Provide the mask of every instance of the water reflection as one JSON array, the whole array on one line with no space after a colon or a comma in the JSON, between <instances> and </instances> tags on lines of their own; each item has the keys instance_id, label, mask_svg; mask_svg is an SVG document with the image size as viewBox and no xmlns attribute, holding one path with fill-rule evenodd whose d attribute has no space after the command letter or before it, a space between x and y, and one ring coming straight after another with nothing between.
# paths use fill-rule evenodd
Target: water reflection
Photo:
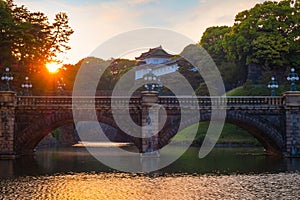
<instances>
[{"instance_id":1,"label":"water reflection","mask_svg":"<svg viewBox=\"0 0 300 200\"><path fill-rule=\"evenodd\" d=\"M15 160L0 160L0 199L62 199L127 199L200 199L297 199L300 195L300 175L298 171L300 167L300 159L284 159L264 156L260 148L215 148L205 159L198 159L198 148L192 147L179 159L171 165L156 172L148 174L134 174L117 172L102 164L90 155L84 147L74 148L44 149L38 150L34 156L21 157ZM176 153L177 148L175 145L171 153Z\"/></svg>"},{"instance_id":2,"label":"water reflection","mask_svg":"<svg viewBox=\"0 0 300 200\"><path fill-rule=\"evenodd\" d=\"M300 159L287 159L276 157L264 156L262 148L215 148L206 158L202 159L197 159L198 152L198 148L190 148L189 151L176 162L169 166L166 170L172 172L178 172L179 169L181 173L182 172L203 174L206 173L212 174L216 174L251 173L274 173L291 171L295 171L300 169Z\"/></svg>"},{"instance_id":3,"label":"water reflection","mask_svg":"<svg viewBox=\"0 0 300 200\"><path fill-rule=\"evenodd\" d=\"M294 158L295 159L264 156L261 148L215 148L205 159L199 159L198 154L199 148L191 147L183 156L171 165L156 172L156 174L184 173L187 174L232 174L267 173L290 172L296 172L300 170L300 159ZM21 157L15 160L0 160L0 177L26 176L27 175L33 176L40 175L50 175L58 173L62 174L66 173L93 172L114 172L114 170L101 163L92 156L89 153L85 148L79 147L75 147L71 148L41 149L32 156L27 156ZM176 153L177 147L175 145L171 153L169 154ZM113 153L110 154L107 151L108 156L114 156Z\"/></svg>"}]
</instances>

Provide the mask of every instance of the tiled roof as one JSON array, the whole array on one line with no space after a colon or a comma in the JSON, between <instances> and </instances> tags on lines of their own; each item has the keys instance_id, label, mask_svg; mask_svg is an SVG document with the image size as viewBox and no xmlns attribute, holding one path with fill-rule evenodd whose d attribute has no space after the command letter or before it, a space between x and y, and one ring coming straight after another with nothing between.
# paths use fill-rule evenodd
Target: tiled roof
<instances>
[{"instance_id":1,"label":"tiled roof","mask_svg":"<svg viewBox=\"0 0 300 200\"><path fill-rule=\"evenodd\" d=\"M159 58L170 58L174 56L170 54L168 54L165 50L164 51L160 45L159 47L153 48L149 48L151 49L147 52L141 54L141 56L137 57L136 56L136 60L143 60L147 58L154 58L152 57Z\"/></svg>"}]
</instances>

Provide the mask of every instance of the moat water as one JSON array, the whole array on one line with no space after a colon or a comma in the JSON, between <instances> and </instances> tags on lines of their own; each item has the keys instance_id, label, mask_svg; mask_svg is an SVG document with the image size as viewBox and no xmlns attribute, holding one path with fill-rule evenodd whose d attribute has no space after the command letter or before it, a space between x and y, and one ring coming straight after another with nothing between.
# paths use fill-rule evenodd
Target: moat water
<instances>
[{"instance_id":1,"label":"moat water","mask_svg":"<svg viewBox=\"0 0 300 200\"><path fill-rule=\"evenodd\" d=\"M233 199L300 199L300 158L283 158L264 156L262 148L216 148L204 159L198 159L199 148L192 147L179 159L169 166L153 173L144 174L124 173L116 171L102 164L88 153L85 148L80 147L40 149L32 156L22 157L15 160L0 160L0 199L127 199Z\"/></svg>"}]
</instances>

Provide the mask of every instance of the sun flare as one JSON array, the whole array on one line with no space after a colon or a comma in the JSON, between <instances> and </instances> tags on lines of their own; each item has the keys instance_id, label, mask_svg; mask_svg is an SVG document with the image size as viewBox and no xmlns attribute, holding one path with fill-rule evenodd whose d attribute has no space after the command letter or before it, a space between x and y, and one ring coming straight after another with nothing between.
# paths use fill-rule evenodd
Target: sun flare
<instances>
[{"instance_id":1,"label":"sun flare","mask_svg":"<svg viewBox=\"0 0 300 200\"><path fill-rule=\"evenodd\" d=\"M47 70L51 73L57 73L58 71L62 66L62 65L56 62L50 62L46 64L46 66Z\"/></svg>"}]
</instances>

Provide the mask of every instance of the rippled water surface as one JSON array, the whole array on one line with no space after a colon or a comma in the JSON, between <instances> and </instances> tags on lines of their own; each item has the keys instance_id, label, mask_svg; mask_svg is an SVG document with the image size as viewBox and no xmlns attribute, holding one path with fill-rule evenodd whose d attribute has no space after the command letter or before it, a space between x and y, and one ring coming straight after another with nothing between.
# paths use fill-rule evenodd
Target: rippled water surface
<instances>
[{"instance_id":1,"label":"rippled water surface","mask_svg":"<svg viewBox=\"0 0 300 200\"><path fill-rule=\"evenodd\" d=\"M12 180L1 180L1 193L0 195L1 199L266 199L296 199L300 197L300 174L286 174L282 173L278 174L244 175L223 175L219 176L197 175L193 176L189 175L177 175L158 177L154 177L123 174L110 174L106 173L100 174L88 174L83 173L79 174L33 177L22 177Z\"/></svg>"},{"instance_id":2,"label":"rippled water surface","mask_svg":"<svg viewBox=\"0 0 300 200\"><path fill-rule=\"evenodd\" d=\"M201 159L197 158L198 148L191 148L178 160L170 166L150 174L131 174L118 172L100 163L95 159L83 148L69 148L65 149L38 150L34 157L23 157L13 161L5 160L0 160L0 199L125 199L129 200L134 199L300 199L300 159L287 159L263 156L261 148L215 148L208 157Z\"/></svg>"}]
</instances>

